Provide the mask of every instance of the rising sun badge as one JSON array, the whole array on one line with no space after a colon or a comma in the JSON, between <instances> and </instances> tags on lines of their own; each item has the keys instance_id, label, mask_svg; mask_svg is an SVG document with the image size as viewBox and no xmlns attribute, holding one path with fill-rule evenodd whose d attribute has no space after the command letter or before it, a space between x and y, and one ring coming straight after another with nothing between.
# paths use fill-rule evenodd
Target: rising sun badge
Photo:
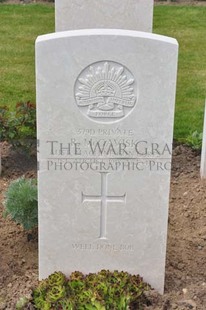
<instances>
[{"instance_id":1,"label":"rising sun badge","mask_svg":"<svg viewBox=\"0 0 206 310\"><path fill-rule=\"evenodd\" d=\"M102 61L93 64L85 68L79 75L75 84L75 93L76 103L85 116L97 121L110 123L121 119L127 115L134 107L137 100L136 93L136 84L132 73L124 66L118 63L109 61Z\"/></svg>"}]
</instances>

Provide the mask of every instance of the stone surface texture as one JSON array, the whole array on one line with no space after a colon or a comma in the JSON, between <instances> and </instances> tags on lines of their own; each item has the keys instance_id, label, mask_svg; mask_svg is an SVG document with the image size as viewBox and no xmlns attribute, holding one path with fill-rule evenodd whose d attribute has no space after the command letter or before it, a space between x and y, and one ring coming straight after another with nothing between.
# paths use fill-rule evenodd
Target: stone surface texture
<instances>
[{"instance_id":1,"label":"stone surface texture","mask_svg":"<svg viewBox=\"0 0 206 310\"><path fill-rule=\"evenodd\" d=\"M203 131L202 144L201 159L200 174L202 179L205 179L206 177L206 103L205 101L205 106L204 123Z\"/></svg>"},{"instance_id":2,"label":"stone surface texture","mask_svg":"<svg viewBox=\"0 0 206 310\"><path fill-rule=\"evenodd\" d=\"M41 36L37 39L36 48L37 104L39 151L38 155L39 165L38 185L39 189L39 246L40 280L58 269L68 275L73 271L78 270L86 273L95 272L102 269L123 270L140 275L156 289L163 293L164 282L170 179L170 168L173 133L174 110L176 83L178 46L176 39L141 32L121 30L72 30L71 31Z\"/></svg>"},{"instance_id":3,"label":"stone surface texture","mask_svg":"<svg viewBox=\"0 0 206 310\"><path fill-rule=\"evenodd\" d=\"M83 0L55 0L55 15L56 31L75 30L79 29L100 28L123 29L152 32L153 14L153 0Z\"/></svg>"}]
</instances>

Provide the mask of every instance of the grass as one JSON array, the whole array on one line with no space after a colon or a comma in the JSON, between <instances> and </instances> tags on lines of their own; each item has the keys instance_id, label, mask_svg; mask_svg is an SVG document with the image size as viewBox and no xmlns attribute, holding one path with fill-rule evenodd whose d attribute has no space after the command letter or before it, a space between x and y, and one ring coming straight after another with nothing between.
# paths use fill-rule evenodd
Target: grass
<instances>
[{"instance_id":1,"label":"grass","mask_svg":"<svg viewBox=\"0 0 206 310\"><path fill-rule=\"evenodd\" d=\"M203 117L204 103L206 92L206 6L202 7L190 6L163 6L159 5L155 7L154 16L154 33L166 35L177 38L180 44L179 65L177 89L177 95L175 121L175 139L185 141L187 136L192 132L197 131L201 132L203 125ZM17 101L25 101L30 100L35 102L35 80L34 57L34 43L37 36L41 34L49 33L54 31L54 7L51 5L42 5L38 4L26 5L10 5L0 4L0 35L1 39L0 46L0 105L4 104L13 107Z\"/></svg>"},{"instance_id":2,"label":"grass","mask_svg":"<svg viewBox=\"0 0 206 310\"><path fill-rule=\"evenodd\" d=\"M38 35L48 33L54 31L54 8L50 5L8 5L0 4L0 39L1 37L0 46L0 105L8 105L12 107L19 101L26 101L30 100L35 103L35 81L34 48L35 40Z\"/></svg>"},{"instance_id":3,"label":"grass","mask_svg":"<svg viewBox=\"0 0 206 310\"><path fill-rule=\"evenodd\" d=\"M174 135L177 140L185 141L187 136L196 130L202 133L203 127L204 104L206 95L206 6L202 7L192 6L155 6L154 23L154 33L163 34L168 36L175 37L179 43L179 63L177 87L177 92Z\"/></svg>"}]
</instances>

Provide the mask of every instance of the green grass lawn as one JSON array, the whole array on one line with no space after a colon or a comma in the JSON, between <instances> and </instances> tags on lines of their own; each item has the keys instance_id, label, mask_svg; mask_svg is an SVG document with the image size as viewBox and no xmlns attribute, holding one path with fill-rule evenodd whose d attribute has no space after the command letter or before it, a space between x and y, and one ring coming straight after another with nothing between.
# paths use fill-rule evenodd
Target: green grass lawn
<instances>
[{"instance_id":1,"label":"green grass lawn","mask_svg":"<svg viewBox=\"0 0 206 310\"><path fill-rule=\"evenodd\" d=\"M154 33L176 37L180 44L179 65L177 89L177 95L175 121L175 139L184 141L188 135L196 130L202 132L203 120L204 102L206 95L206 7L186 6L161 6L159 5L155 7L154 18ZM52 5L10 5L0 4L0 11L0 105L7 105L14 107L16 102L30 100L35 102L35 83L34 60L34 43L37 36L41 34L49 33L54 31L54 9Z\"/></svg>"},{"instance_id":2,"label":"green grass lawn","mask_svg":"<svg viewBox=\"0 0 206 310\"><path fill-rule=\"evenodd\" d=\"M38 35L47 33L54 32L54 8L50 5L6 5L2 4L0 7L0 82L0 105L9 105L14 107L17 101L30 101L35 102L35 65L34 67L35 60L34 43Z\"/></svg>"},{"instance_id":3,"label":"green grass lawn","mask_svg":"<svg viewBox=\"0 0 206 310\"><path fill-rule=\"evenodd\" d=\"M183 142L188 135L196 130L202 133L203 123L204 105L206 94L206 6L202 7L192 6L155 6L154 28L154 32L158 34L162 34L176 38L179 43L179 63L177 87L176 112L175 115L175 138Z\"/></svg>"}]
</instances>

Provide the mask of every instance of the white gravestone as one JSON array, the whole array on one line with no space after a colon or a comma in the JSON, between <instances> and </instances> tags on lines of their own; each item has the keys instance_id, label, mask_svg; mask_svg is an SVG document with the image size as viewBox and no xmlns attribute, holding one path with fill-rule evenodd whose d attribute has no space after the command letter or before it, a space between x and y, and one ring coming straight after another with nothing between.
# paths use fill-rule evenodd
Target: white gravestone
<instances>
[{"instance_id":1,"label":"white gravestone","mask_svg":"<svg viewBox=\"0 0 206 310\"><path fill-rule=\"evenodd\" d=\"M202 179L205 179L206 177L206 103L205 101L205 105L204 122L202 138L202 144L201 159L200 174Z\"/></svg>"},{"instance_id":2,"label":"white gravestone","mask_svg":"<svg viewBox=\"0 0 206 310\"><path fill-rule=\"evenodd\" d=\"M78 270L85 273L98 271L102 269L124 270L134 274L139 274L155 288L163 292L164 282L171 158L176 80L178 45L175 39L133 31L99 30L70 31L42 36L37 39L36 49L37 98L39 153L39 220L40 280L58 269L68 275L73 271Z\"/></svg>"},{"instance_id":3,"label":"white gravestone","mask_svg":"<svg viewBox=\"0 0 206 310\"><path fill-rule=\"evenodd\" d=\"M74 30L79 29L100 28L123 29L135 30L148 32L152 32L153 14L153 10L154 0L55 0L55 17L56 31Z\"/></svg>"}]
</instances>

